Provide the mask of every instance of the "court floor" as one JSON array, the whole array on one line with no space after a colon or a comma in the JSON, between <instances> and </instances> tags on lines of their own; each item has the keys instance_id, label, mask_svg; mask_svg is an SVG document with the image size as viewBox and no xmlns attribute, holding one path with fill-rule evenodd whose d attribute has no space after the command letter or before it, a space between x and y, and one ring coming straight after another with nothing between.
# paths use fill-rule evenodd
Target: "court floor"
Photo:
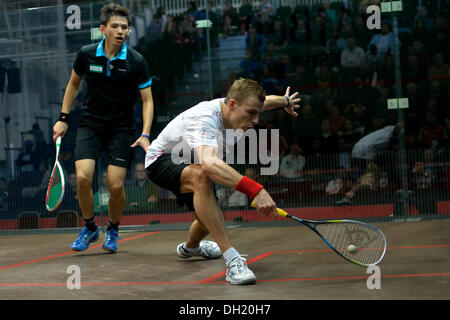
<instances>
[{"instance_id":1,"label":"court floor","mask_svg":"<svg viewBox=\"0 0 450 320\"><path fill-rule=\"evenodd\" d=\"M243 254L247 254L247 262L258 278L256 285L238 286L231 285L224 281L224 262L222 258L214 260L195 259L183 260L178 258L175 251L177 244L185 240L187 231L168 231L160 230L144 232L122 233L118 253L110 254L100 248L105 234L85 252L72 252L69 247L77 233L13 235L0 236L0 299L13 300L91 300L126 300L130 299L163 300L301 300L360 299L364 300L397 299L450 300L450 220L432 221L376 223L384 232L388 241L388 248L384 259L380 264L380 282L376 282L366 268L351 264L330 251L318 237L303 226L259 227L230 228L229 232L233 245ZM79 289L72 287L77 283L74 276L78 274L81 285ZM368 282L373 287L379 284L378 288L368 289Z\"/></svg>"}]
</instances>

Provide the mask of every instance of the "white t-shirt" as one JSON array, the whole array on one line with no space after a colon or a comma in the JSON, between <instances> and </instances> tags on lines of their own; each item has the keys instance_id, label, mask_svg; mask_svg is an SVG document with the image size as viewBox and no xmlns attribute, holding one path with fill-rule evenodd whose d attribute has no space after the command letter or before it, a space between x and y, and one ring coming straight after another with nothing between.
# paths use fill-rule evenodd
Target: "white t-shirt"
<instances>
[{"instance_id":1,"label":"white t-shirt","mask_svg":"<svg viewBox=\"0 0 450 320\"><path fill-rule=\"evenodd\" d=\"M224 146L235 143L236 141L226 142L226 131L222 119L221 104L226 98L220 98L209 101L203 101L180 114L169 123L147 149L145 164L146 168L152 164L157 158L163 154L172 154L172 158L175 163L193 163L191 157L191 150L199 146L212 146L223 151Z\"/></svg>"}]
</instances>

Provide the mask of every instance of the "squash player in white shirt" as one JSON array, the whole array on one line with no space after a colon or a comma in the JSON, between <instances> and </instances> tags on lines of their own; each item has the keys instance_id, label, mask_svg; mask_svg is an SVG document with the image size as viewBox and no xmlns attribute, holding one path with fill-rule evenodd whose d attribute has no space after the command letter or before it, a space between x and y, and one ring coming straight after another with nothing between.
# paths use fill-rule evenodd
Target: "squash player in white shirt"
<instances>
[{"instance_id":1,"label":"squash player in white shirt","mask_svg":"<svg viewBox=\"0 0 450 320\"><path fill-rule=\"evenodd\" d=\"M293 116L297 116L295 109L299 108L300 99L297 93L290 95L288 87L284 96L266 95L264 91L254 80L240 79L234 82L225 98L204 101L183 112L171 121L147 149L145 165L149 177L157 186L170 190L175 194L180 205L186 204L193 213L195 219L190 228L187 241L177 246L178 257L185 258L199 256L210 259L223 256L227 267L226 280L232 284L250 284L256 282L256 277L248 267L246 261L232 245L228 236L225 222L214 191L214 182L237 190L249 196L255 203L257 212L267 216L272 214L276 216L276 204L262 185L238 172L221 159L219 146L233 145L236 141L226 141L226 129L241 129L245 131L258 124L260 112L281 108ZM215 241L202 241L210 233Z\"/></svg>"}]
</instances>

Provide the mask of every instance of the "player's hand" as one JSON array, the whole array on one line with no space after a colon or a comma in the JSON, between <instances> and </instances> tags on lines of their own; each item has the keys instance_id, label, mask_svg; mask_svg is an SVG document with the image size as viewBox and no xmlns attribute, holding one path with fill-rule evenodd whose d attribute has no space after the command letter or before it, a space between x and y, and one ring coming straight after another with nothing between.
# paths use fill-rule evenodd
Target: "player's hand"
<instances>
[{"instance_id":1,"label":"player's hand","mask_svg":"<svg viewBox=\"0 0 450 320\"><path fill-rule=\"evenodd\" d=\"M261 191L257 194L253 200L254 205L258 213L260 213L267 217L271 215L273 215L273 219L275 219L278 215L277 210L277 206L269 194L265 189L261 189Z\"/></svg>"},{"instance_id":2,"label":"player's hand","mask_svg":"<svg viewBox=\"0 0 450 320\"><path fill-rule=\"evenodd\" d=\"M143 147L142 148L146 153L147 151L147 149L150 145L150 143L147 137L144 137L142 136L138 138L131 146L133 148L137 146Z\"/></svg>"},{"instance_id":3,"label":"player's hand","mask_svg":"<svg viewBox=\"0 0 450 320\"><path fill-rule=\"evenodd\" d=\"M300 107L299 103L300 105L301 98L298 98L298 92L293 93L295 94L290 95L290 87L287 87L285 94L286 98L287 96L289 100L289 106L284 108L287 113L294 117L294 118L298 116L298 114L295 110L299 108Z\"/></svg>"},{"instance_id":4,"label":"player's hand","mask_svg":"<svg viewBox=\"0 0 450 320\"><path fill-rule=\"evenodd\" d=\"M62 139L64 137L66 133L68 128L68 124L65 122L61 121L57 121L54 126L53 129L53 140L55 143L57 139L60 135Z\"/></svg>"}]
</instances>

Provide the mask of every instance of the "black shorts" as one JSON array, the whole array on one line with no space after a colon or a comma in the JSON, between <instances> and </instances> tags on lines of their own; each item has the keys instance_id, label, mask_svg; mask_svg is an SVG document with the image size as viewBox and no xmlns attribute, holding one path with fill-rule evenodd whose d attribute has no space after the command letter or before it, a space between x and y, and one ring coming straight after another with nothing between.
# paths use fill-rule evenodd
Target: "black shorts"
<instances>
[{"instance_id":1,"label":"black shorts","mask_svg":"<svg viewBox=\"0 0 450 320\"><path fill-rule=\"evenodd\" d=\"M134 141L134 129L121 129L105 131L95 129L91 127L83 126L78 128L77 139L76 137L75 160L92 159L97 160L102 150L106 150L108 157L108 164L122 167L129 168L132 158L132 150L131 145Z\"/></svg>"},{"instance_id":2,"label":"black shorts","mask_svg":"<svg viewBox=\"0 0 450 320\"><path fill-rule=\"evenodd\" d=\"M181 179L181 175L184 168L188 166L188 164L174 164L171 158L171 154L163 154L154 162L148 167L146 169L147 174L149 178L153 183L162 188L169 190L176 195L177 199L177 204L180 206L188 205L189 210L194 211L193 198L193 193L180 193Z\"/></svg>"}]
</instances>

